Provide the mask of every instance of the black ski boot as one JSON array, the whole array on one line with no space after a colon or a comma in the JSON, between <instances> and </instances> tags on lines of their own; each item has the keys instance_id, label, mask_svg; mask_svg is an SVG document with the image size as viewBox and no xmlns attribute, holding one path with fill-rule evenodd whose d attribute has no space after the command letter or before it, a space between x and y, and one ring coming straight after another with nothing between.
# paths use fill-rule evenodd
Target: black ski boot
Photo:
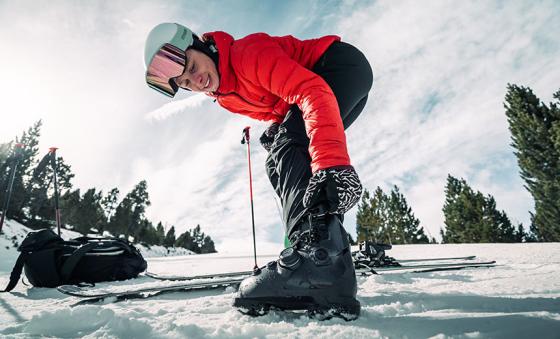
<instances>
[{"instance_id":1,"label":"black ski boot","mask_svg":"<svg viewBox=\"0 0 560 339\"><path fill-rule=\"evenodd\" d=\"M233 303L242 313L254 316L264 315L272 308L284 310L306 310L310 316L323 320L336 316L349 320L355 320L360 314L360 303L356 300L357 284L348 238L341 221L341 216L318 212L310 215L308 219L300 223L290 238L292 246L283 250L280 254L279 260L271 262L256 271L242 282Z\"/></svg>"}]
</instances>

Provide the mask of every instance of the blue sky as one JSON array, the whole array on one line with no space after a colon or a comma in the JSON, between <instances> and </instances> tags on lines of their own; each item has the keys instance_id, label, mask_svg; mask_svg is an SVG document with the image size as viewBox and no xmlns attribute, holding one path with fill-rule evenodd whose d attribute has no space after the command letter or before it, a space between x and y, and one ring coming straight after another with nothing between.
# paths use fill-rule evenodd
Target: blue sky
<instances>
[{"instance_id":1,"label":"blue sky","mask_svg":"<svg viewBox=\"0 0 560 339\"><path fill-rule=\"evenodd\" d=\"M0 71L5 80L0 83L1 105L0 143L11 140L38 119L44 119L42 150L55 145L76 173L75 186L83 188L96 187L106 190L118 186L124 193L141 180L146 178L152 203L147 216L182 231L198 224L217 241L218 250L236 250L250 246L250 212L245 149L239 143L241 129L249 124L257 137L266 125L225 111L208 99L182 92L172 101L148 89L144 82L143 45L147 32L156 24L167 21L183 23L199 33L223 29L237 38L255 32L310 38L334 33L363 50L374 69L374 88L363 114L347 132L350 156L366 188L373 190L378 186L388 189L397 184L429 234L438 237L443 221L444 186L447 174L464 178L476 189L496 197L498 209L504 209L513 221L528 224L532 201L519 177L503 107L506 83L529 86L547 103L560 85L560 4L556 1L242 1L0 1L0 38L4 46ZM264 172L265 151L255 144L253 148L253 162L257 235L261 249L279 248L283 233L272 189ZM355 233L355 209L348 214L344 225Z\"/></svg>"}]
</instances>

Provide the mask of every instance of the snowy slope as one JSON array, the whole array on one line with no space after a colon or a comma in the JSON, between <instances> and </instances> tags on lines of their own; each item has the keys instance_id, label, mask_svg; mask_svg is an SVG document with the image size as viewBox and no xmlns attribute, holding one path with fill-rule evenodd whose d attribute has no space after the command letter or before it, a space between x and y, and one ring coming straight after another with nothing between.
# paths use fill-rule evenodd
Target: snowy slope
<instances>
[{"instance_id":1,"label":"snowy slope","mask_svg":"<svg viewBox=\"0 0 560 339\"><path fill-rule=\"evenodd\" d=\"M395 246L390 255L401 259L412 258L477 254L482 259L496 259L500 266L490 268L443 272L392 274L359 278L358 298L362 304L362 316L352 323L337 319L321 322L309 319L303 315L283 312L272 312L260 318L250 318L239 313L230 306L234 290L223 290L169 293L151 298L111 303L107 302L87 305L76 305L77 299L63 295L52 289L26 287L21 284L11 294L0 294L0 337L13 338L43 337L130 338L190 338L255 337L280 338L291 337L356 338L394 337L421 338L560 338L560 243L542 244L492 244ZM158 273L208 273L225 270L229 271L246 270L252 268L252 258L248 255L203 255L148 259L150 271ZM9 272L0 272L0 285L7 284ZM259 264L264 264L273 255L259 257ZM6 251L0 253L4 257Z\"/></svg>"}]
</instances>

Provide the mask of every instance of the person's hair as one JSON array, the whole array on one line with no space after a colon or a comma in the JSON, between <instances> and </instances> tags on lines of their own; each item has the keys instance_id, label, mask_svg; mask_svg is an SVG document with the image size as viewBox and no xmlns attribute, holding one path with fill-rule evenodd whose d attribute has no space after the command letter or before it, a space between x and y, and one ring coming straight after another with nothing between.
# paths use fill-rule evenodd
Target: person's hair
<instances>
[{"instance_id":1,"label":"person's hair","mask_svg":"<svg viewBox=\"0 0 560 339\"><path fill-rule=\"evenodd\" d=\"M190 47L203 53L210 57L213 60L217 68L219 59L218 56L218 52L215 46L215 43L210 39L200 39L197 35L193 33L193 43L191 47Z\"/></svg>"}]
</instances>

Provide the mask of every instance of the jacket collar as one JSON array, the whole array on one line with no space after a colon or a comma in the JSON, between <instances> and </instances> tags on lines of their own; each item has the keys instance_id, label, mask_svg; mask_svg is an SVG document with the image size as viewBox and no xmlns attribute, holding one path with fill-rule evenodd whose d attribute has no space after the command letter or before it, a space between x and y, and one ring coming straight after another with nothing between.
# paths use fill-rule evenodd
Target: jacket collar
<instances>
[{"instance_id":1,"label":"jacket collar","mask_svg":"<svg viewBox=\"0 0 560 339\"><path fill-rule=\"evenodd\" d=\"M203 39L213 40L218 51L219 60L218 65L218 70L220 78L220 83L218 89L210 95L215 96L232 92L235 90L237 81L231 66L230 57L230 50L235 38L227 33L220 31L203 33Z\"/></svg>"}]
</instances>

